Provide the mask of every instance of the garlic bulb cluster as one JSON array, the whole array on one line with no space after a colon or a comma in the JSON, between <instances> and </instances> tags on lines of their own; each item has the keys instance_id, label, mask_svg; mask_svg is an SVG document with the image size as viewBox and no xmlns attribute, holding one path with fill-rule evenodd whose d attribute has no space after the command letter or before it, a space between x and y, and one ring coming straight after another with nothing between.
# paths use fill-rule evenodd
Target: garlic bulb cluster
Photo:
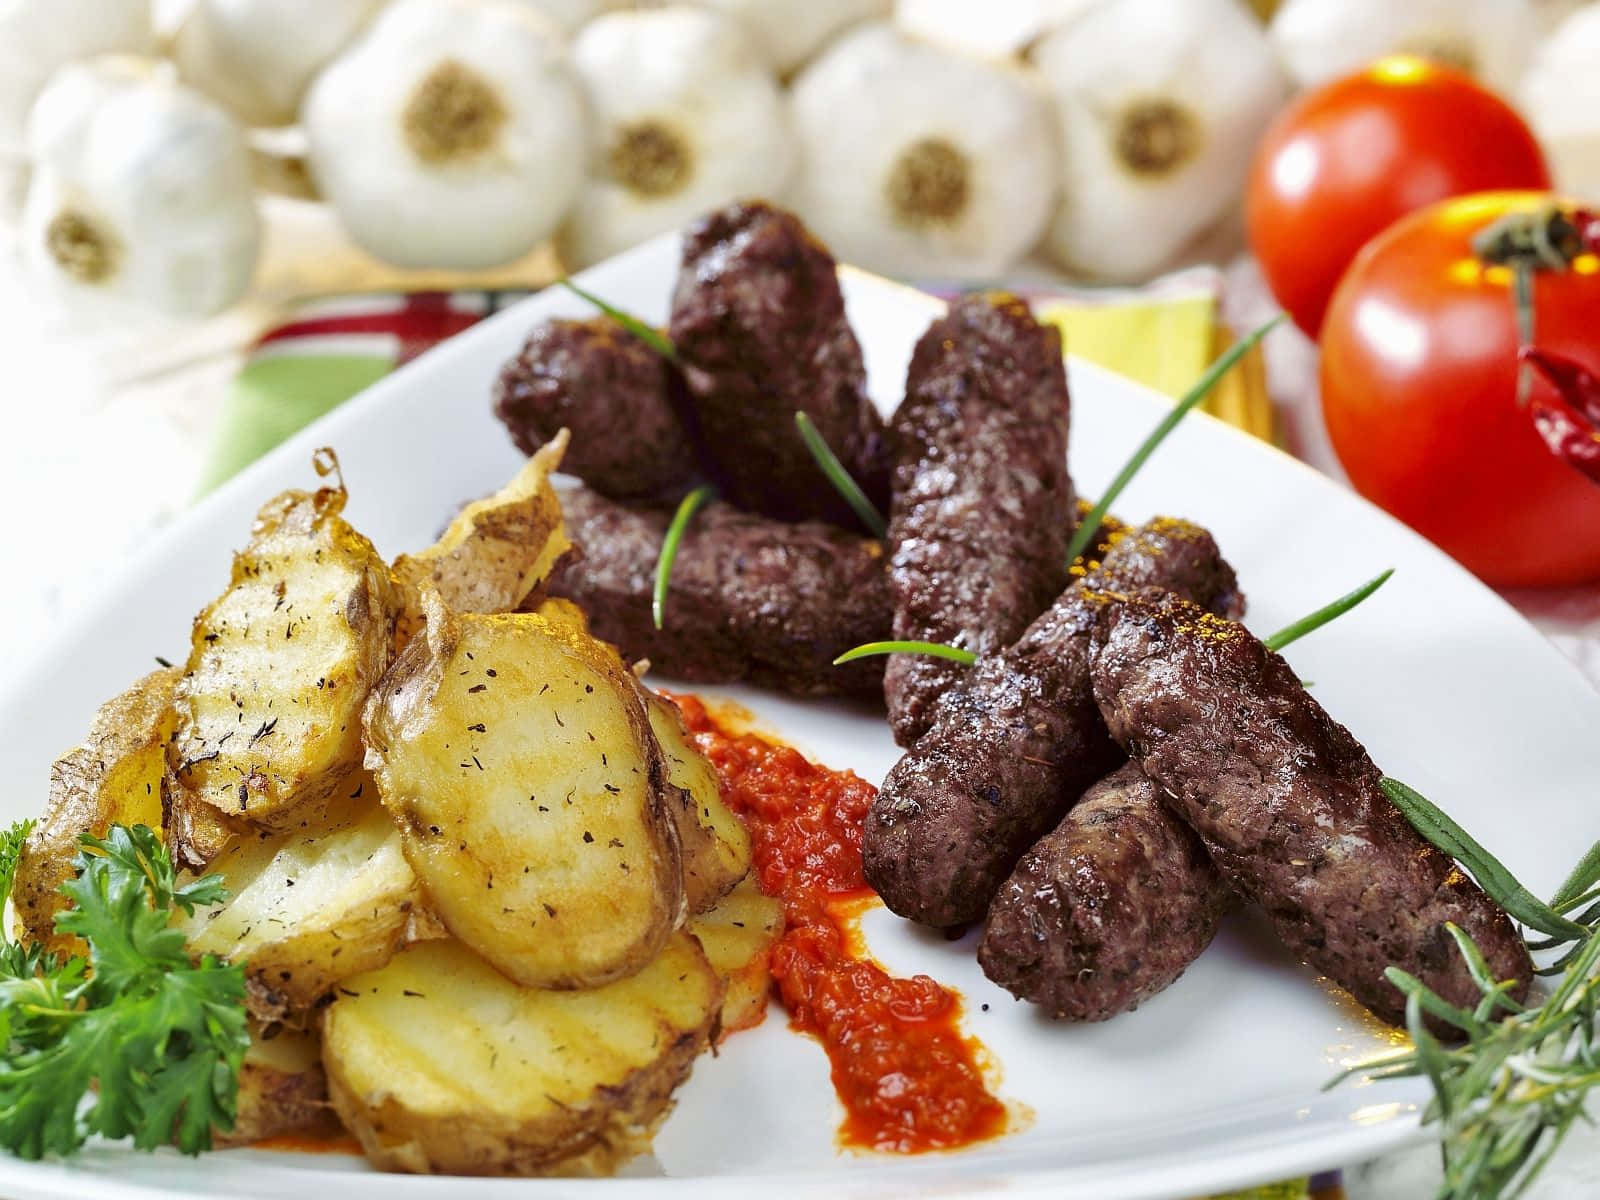
<instances>
[{"instance_id":1,"label":"garlic bulb cluster","mask_svg":"<svg viewBox=\"0 0 1600 1200\"><path fill-rule=\"evenodd\" d=\"M1414 53L1464 69L1503 94L1511 94L1533 50L1538 24L1531 0L1287 0L1271 22L1270 35L1296 83L1310 87L1358 70L1374 59L1390 53Z\"/></svg>"},{"instance_id":2,"label":"garlic bulb cluster","mask_svg":"<svg viewBox=\"0 0 1600 1200\"><path fill-rule=\"evenodd\" d=\"M33 167L20 229L23 252L36 274L63 297L78 300L124 300L180 316L204 315L224 307L243 294L254 268L260 233L247 152L237 127L216 105L137 60L110 59L71 64L57 73L32 108L26 140Z\"/></svg>"},{"instance_id":3,"label":"garlic bulb cluster","mask_svg":"<svg viewBox=\"0 0 1600 1200\"><path fill-rule=\"evenodd\" d=\"M775 80L739 22L712 10L672 7L610 14L586 25L572 46L572 61L584 84L593 123L588 151L588 180L559 239L564 259L576 267L597 261L659 233L679 227L694 216L735 196L782 194L794 163L793 143L786 106Z\"/></svg>"},{"instance_id":4,"label":"garlic bulb cluster","mask_svg":"<svg viewBox=\"0 0 1600 1200\"><path fill-rule=\"evenodd\" d=\"M1600 1L1578 9L1559 24L1540 48L1521 84L1523 108L1549 159L1557 189L1593 204L1600 204Z\"/></svg>"},{"instance_id":5,"label":"garlic bulb cluster","mask_svg":"<svg viewBox=\"0 0 1600 1200\"><path fill-rule=\"evenodd\" d=\"M1044 37L1031 56L1055 102L1067 185L1045 241L1049 253L1064 267L1121 282L1149 276L1235 204L1254 147L1288 92L1265 35L1233 0L1107 0L1076 20Z\"/></svg>"},{"instance_id":6,"label":"garlic bulb cluster","mask_svg":"<svg viewBox=\"0 0 1600 1200\"><path fill-rule=\"evenodd\" d=\"M0 152L15 152L22 147L29 110L51 74L62 66L104 53L146 54L154 47L150 0L0 0Z\"/></svg>"},{"instance_id":7,"label":"garlic bulb cluster","mask_svg":"<svg viewBox=\"0 0 1600 1200\"><path fill-rule=\"evenodd\" d=\"M1048 221L1057 190L1055 137L1045 96L1019 69L984 62L911 39L886 24L866 26L834 43L796 78L792 91L793 114L802 163L789 199L799 213L842 258L887 273L984 277L999 272L1035 244Z\"/></svg>"},{"instance_id":8,"label":"garlic bulb cluster","mask_svg":"<svg viewBox=\"0 0 1600 1200\"><path fill-rule=\"evenodd\" d=\"M304 102L302 116L314 180L355 242L394 265L469 269L493 266L520 256L551 235L570 208L583 182L588 127L583 98L557 29L527 6L503 0L400 0L384 10L363 37L317 76Z\"/></svg>"}]
</instances>

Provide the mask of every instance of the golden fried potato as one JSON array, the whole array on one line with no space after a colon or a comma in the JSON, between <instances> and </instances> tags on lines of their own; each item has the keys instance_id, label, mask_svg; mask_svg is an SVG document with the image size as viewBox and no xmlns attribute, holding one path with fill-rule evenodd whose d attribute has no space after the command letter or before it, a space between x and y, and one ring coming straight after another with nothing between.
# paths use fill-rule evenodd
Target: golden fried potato
<instances>
[{"instance_id":1,"label":"golden fried potato","mask_svg":"<svg viewBox=\"0 0 1600 1200\"><path fill-rule=\"evenodd\" d=\"M320 1035L313 1031L295 1031L274 1023L264 1026L251 1022L251 1043L239 1073L236 1123L231 1131L214 1136L217 1148L247 1145L264 1139L294 1134L326 1139L343 1131L328 1099L325 1069L322 1064Z\"/></svg>"},{"instance_id":2,"label":"golden fried potato","mask_svg":"<svg viewBox=\"0 0 1600 1200\"><path fill-rule=\"evenodd\" d=\"M678 709L670 700L653 692L645 692L651 727L666 759L669 784L675 789L675 802L671 807L677 824L682 854L686 897L689 911L696 913L708 911L746 876L751 866L751 842L741 819L723 802L716 773L710 763L689 742Z\"/></svg>"},{"instance_id":3,"label":"golden fried potato","mask_svg":"<svg viewBox=\"0 0 1600 1200\"><path fill-rule=\"evenodd\" d=\"M163 782L162 836L175 862L180 868L202 874L209 863L236 839L261 833L244 822L233 820L182 787L174 787L170 768Z\"/></svg>"},{"instance_id":4,"label":"golden fried potato","mask_svg":"<svg viewBox=\"0 0 1600 1200\"><path fill-rule=\"evenodd\" d=\"M208 871L222 875L231 897L224 904L175 919L194 955L208 954L247 964L247 1003L258 1020L301 1023L316 1001L343 978L382 966L403 944L423 895L402 850L399 832L378 800L376 785L365 774L355 777L352 793L298 831L267 836L261 831L235 838L209 865Z\"/></svg>"},{"instance_id":5,"label":"golden fried potato","mask_svg":"<svg viewBox=\"0 0 1600 1200\"><path fill-rule=\"evenodd\" d=\"M719 1037L760 1024L763 1018L772 980L770 967L772 949L784 929L781 902L762 893L753 879L747 879L723 898L714 909L691 919L686 928L699 940L711 965L725 983L726 991L721 1013Z\"/></svg>"},{"instance_id":6,"label":"golden fried potato","mask_svg":"<svg viewBox=\"0 0 1600 1200\"><path fill-rule=\"evenodd\" d=\"M277 828L292 827L296 807L330 798L361 765L360 714L368 692L389 664L398 595L386 566L369 541L340 517L346 493L341 488L285 493L261 508L249 546L235 557L229 588L195 619L191 652L177 692L178 731L167 756L173 794L206 804L236 820Z\"/></svg>"},{"instance_id":7,"label":"golden fried potato","mask_svg":"<svg viewBox=\"0 0 1600 1200\"><path fill-rule=\"evenodd\" d=\"M529 989L511 982L457 941L435 941L406 949L381 970L348 980L324 1016L324 1058L332 1104L380 1169L484 1175L603 1174L645 1149L696 1057L709 1044L721 1005L723 986L694 938L679 932L647 967L626 979L584 993Z\"/></svg>"},{"instance_id":8,"label":"golden fried potato","mask_svg":"<svg viewBox=\"0 0 1600 1200\"><path fill-rule=\"evenodd\" d=\"M539 449L522 469L501 491L463 507L436 544L414 555L401 555L392 567L405 595L405 610L400 622L399 639L408 641L422 622L421 595L425 584L435 589L449 607L460 612L489 613L513 611L545 578L570 545L565 533L560 502L548 478L558 468L570 436L563 429L556 438Z\"/></svg>"},{"instance_id":9,"label":"golden fried potato","mask_svg":"<svg viewBox=\"0 0 1600 1200\"><path fill-rule=\"evenodd\" d=\"M54 917L68 902L58 889L72 877L81 833L104 837L111 824L143 824L158 830L162 824L162 789L166 743L176 724L172 701L182 671L174 667L153 672L98 709L86 741L53 763L45 810L22 849L15 875L13 897L16 913L28 937L66 955L87 950L78 937L54 932Z\"/></svg>"},{"instance_id":10,"label":"golden fried potato","mask_svg":"<svg viewBox=\"0 0 1600 1200\"><path fill-rule=\"evenodd\" d=\"M384 803L400 827L406 855L428 894L428 906L450 931L511 979L529 986L592 987L626 976L651 961L684 914L681 866L676 830L667 807L665 772L635 683L610 647L532 614L452 614L432 595L426 601L426 627L404 648L364 715L368 757Z\"/></svg>"}]
</instances>

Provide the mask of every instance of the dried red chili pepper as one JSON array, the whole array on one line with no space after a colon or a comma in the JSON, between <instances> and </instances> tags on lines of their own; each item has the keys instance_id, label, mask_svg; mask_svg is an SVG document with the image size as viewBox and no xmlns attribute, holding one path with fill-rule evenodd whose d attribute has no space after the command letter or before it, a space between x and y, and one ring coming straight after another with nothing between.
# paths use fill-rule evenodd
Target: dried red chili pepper
<instances>
[{"instance_id":1,"label":"dried red chili pepper","mask_svg":"<svg viewBox=\"0 0 1600 1200\"><path fill-rule=\"evenodd\" d=\"M1536 429L1551 452L1600 485L1600 379L1575 360L1525 345L1519 352L1519 361L1536 369L1551 386L1557 396L1542 394L1531 398L1529 408Z\"/></svg>"}]
</instances>

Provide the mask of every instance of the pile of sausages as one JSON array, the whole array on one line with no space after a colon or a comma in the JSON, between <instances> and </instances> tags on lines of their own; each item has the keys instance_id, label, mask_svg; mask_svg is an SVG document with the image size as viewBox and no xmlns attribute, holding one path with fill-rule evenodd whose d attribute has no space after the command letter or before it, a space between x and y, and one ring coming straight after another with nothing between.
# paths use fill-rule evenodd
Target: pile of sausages
<instances>
[{"instance_id":1,"label":"pile of sausages","mask_svg":"<svg viewBox=\"0 0 1600 1200\"><path fill-rule=\"evenodd\" d=\"M547 586L586 609L596 634L690 682L745 681L795 694L881 698L904 755L885 780L863 831L866 876L893 912L936 927L984 923L978 959L989 978L1061 1019L1093 1022L1131 1009L1175 980L1213 938L1224 915L1241 899L1261 907L1287 946L1388 1021L1402 1021L1405 1005L1383 970L1398 964L1456 1005L1473 1007L1480 993L1445 926L1451 921L1475 938L1495 975L1527 989L1533 965L1510 920L1476 885L1419 837L1379 790L1380 773L1358 742L1324 712L1282 660L1237 623L1245 604L1233 571L1206 530L1174 517L1099 530L1085 560L1065 561L1080 511L1066 467L1070 407L1059 336L1012 296L982 293L958 298L916 344L901 405L886 428L867 398L861 350L848 323L831 256L790 213L749 202L710 214L687 232L669 327L677 361L668 361L608 320L545 322L496 383L495 410L524 450L571 429L566 468L584 481L564 498L569 536L578 548ZM869 538L813 460L793 422L802 410L889 521L885 539ZM654 572L674 501L707 481L724 496L697 516L678 549L663 629L650 619ZM979 656L972 666L917 654L831 665L846 648L891 637L959 645Z\"/></svg>"}]
</instances>

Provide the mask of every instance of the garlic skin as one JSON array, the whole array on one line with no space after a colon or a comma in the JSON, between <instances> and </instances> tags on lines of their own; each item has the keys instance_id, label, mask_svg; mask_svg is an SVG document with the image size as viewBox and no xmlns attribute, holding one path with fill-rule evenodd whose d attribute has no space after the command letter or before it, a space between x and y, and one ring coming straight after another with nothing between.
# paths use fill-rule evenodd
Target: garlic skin
<instances>
[{"instance_id":1,"label":"garlic skin","mask_svg":"<svg viewBox=\"0 0 1600 1200\"><path fill-rule=\"evenodd\" d=\"M0 152L22 150L29 110L50 76L65 64L98 55L115 53L146 54L154 48L150 0L0 0Z\"/></svg>"},{"instance_id":2,"label":"garlic skin","mask_svg":"<svg viewBox=\"0 0 1600 1200\"><path fill-rule=\"evenodd\" d=\"M172 53L184 81L218 101L248 125L280 126L295 121L303 94L317 70L343 49L378 11L384 0L195 0L174 38Z\"/></svg>"},{"instance_id":3,"label":"garlic skin","mask_svg":"<svg viewBox=\"0 0 1600 1200\"><path fill-rule=\"evenodd\" d=\"M1532 52L1539 27L1531 0L1288 0L1270 22L1269 35L1296 84L1312 87L1358 70L1372 60L1390 53L1416 53L1465 70L1504 95L1511 95Z\"/></svg>"},{"instance_id":4,"label":"garlic skin","mask_svg":"<svg viewBox=\"0 0 1600 1200\"><path fill-rule=\"evenodd\" d=\"M833 37L850 27L889 14L892 0L700 0L702 6L720 10L742 22L769 63L781 74L788 76L805 64Z\"/></svg>"},{"instance_id":5,"label":"garlic skin","mask_svg":"<svg viewBox=\"0 0 1600 1200\"><path fill-rule=\"evenodd\" d=\"M563 260L576 267L592 263L680 225L704 211L743 196L779 197L786 185L795 157L786 104L771 72L737 21L717 13L684 6L604 15L585 27L572 46L573 64L584 83L593 120L589 154L589 180L559 239Z\"/></svg>"},{"instance_id":6,"label":"garlic skin","mask_svg":"<svg viewBox=\"0 0 1600 1200\"><path fill-rule=\"evenodd\" d=\"M559 27L564 34L571 37L583 26L600 15L627 6L630 0L517 0L517 2L536 11Z\"/></svg>"},{"instance_id":7,"label":"garlic skin","mask_svg":"<svg viewBox=\"0 0 1600 1200\"><path fill-rule=\"evenodd\" d=\"M790 104L802 157L789 202L841 259L891 275L982 279L1003 271L1035 243L1048 222L1056 191L1058 150L1046 99L1022 71L943 50L906 37L886 24L869 25L836 41L793 81Z\"/></svg>"},{"instance_id":8,"label":"garlic skin","mask_svg":"<svg viewBox=\"0 0 1600 1200\"><path fill-rule=\"evenodd\" d=\"M241 130L216 104L132 59L101 59L67 65L56 74L37 99L28 122L28 148L34 164L20 228L22 252L29 269L64 301L125 303L184 317L209 316L240 298L251 280L257 257L261 230Z\"/></svg>"},{"instance_id":9,"label":"garlic skin","mask_svg":"<svg viewBox=\"0 0 1600 1200\"><path fill-rule=\"evenodd\" d=\"M1591 3L1569 15L1543 42L1521 84L1522 111L1534 129L1549 160L1557 189L1590 203L1600 203L1600 3Z\"/></svg>"},{"instance_id":10,"label":"garlic skin","mask_svg":"<svg viewBox=\"0 0 1600 1200\"><path fill-rule=\"evenodd\" d=\"M1254 147L1286 96L1286 85L1268 42L1253 18L1233 0L1110 0L1042 39L1031 56L1055 102L1060 131L1064 193L1044 243L1048 252L1066 270L1128 283L1148 278L1223 216L1240 194Z\"/></svg>"},{"instance_id":11,"label":"garlic skin","mask_svg":"<svg viewBox=\"0 0 1600 1200\"><path fill-rule=\"evenodd\" d=\"M301 108L310 168L322 196L332 205L349 235L366 250L395 266L479 270L518 258L553 233L582 185L586 148L586 116L581 92L554 25L517 3L458 0L400 0L385 10L358 41L317 75Z\"/></svg>"},{"instance_id":12,"label":"garlic skin","mask_svg":"<svg viewBox=\"0 0 1600 1200\"><path fill-rule=\"evenodd\" d=\"M979 5L969 0L897 0L894 10L895 24L905 33L942 46L987 58L1007 59L1017 55L1044 33L1074 19L1097 0L1013 0L1004 4Z\"/></svg>"}]
</instances>

